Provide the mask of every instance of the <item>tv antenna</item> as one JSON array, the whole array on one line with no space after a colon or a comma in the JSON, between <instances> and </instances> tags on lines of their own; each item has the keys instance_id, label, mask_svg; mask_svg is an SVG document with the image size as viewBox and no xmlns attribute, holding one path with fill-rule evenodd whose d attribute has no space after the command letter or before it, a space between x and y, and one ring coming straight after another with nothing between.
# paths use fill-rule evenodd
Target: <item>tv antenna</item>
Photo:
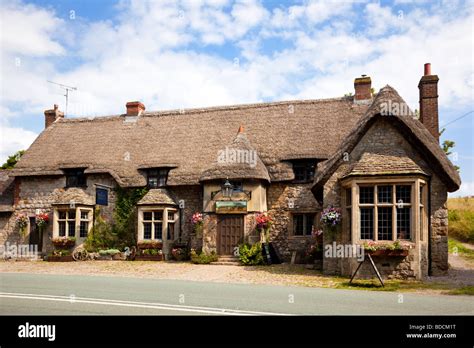
<instances>
[{"instance_id":1,"label":"tv antenna","mask_svg":"<svg viewBox=\"0 0 474 348\"><path fill-rule=\"evenodd\" d=\"M62 84L47 80L48 83L54 84L59 86L65 90L65 94L64 95L66 99L65 114L66 115L67 115L68 107L68 103L69 91L76 91L78 87L74 87Z\"/></svg>"}]
</instances>

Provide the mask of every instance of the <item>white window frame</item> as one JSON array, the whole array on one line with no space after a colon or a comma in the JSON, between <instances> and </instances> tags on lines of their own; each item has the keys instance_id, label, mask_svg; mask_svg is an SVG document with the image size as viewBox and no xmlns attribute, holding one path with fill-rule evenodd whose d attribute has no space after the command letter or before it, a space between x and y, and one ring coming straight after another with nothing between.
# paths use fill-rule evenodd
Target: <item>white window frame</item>
<instances>
[{"instance_id":1,"label":"white window frame","mask_svg":"<svg viewBox=\"0 0 474 348\"><path fill-rule=\"evenodd\" d=\"M159 206L143 206L138 208L138 241L150 241L150 240L163 242L164 238L169 241L173 241L177 239L176 232L179 228L178 210L175 208ZM144 220L144 212L154 212L157 211L162 211L163 215L162 220L153 220L155 216L152 216L152 220ZM144 239L144 222L152 222L152 239ZM156 238L154 222L158 222L158 221L162 223L162 238L160 239ZM168 232L168 223L174 223L174 230L175 232L173 238L169 240L166 239ZM168 219L168 213L174 213L174 220Z\"/></svg>"},{"instance_id":2,"label":"white window frame","mask_svg":"<svg viewBox=\"0 0 474 348\"><path fill-rule=\"evenodd\" d=\"M415 177L397 178L348 178L342 181L342 201L344 206L343 213L343 220L349 221L347 215L349 211L351 215L351 229L349 229L351 236L351 240L359 244L368 241L388 242L397 240L396 219L396 209L392 210L393 214L392 221L392 240L378 240L377 211L377 206L397 206L395 189L392 189L392 202L386 205L382 204L375 204L378 201L374 200L374 204L361 204L359 202L359 196L360 186L374 186L374 198L378 198L376 186L405 185L411 185L411 202L401 204L405 207L410 207L410 239L405 239L406 241L415 242L427 240L428 219L426 210L428 198L428 187L427 183L424 179ZM360 207L369 206L374 207L374 239L360 239ZM350 206L346 201L346 189L350 189L352 197ZM420 198L420 186L424 187Z\"/></svg>"},{"instance_id":3,"label":"white window frame","mask_svg":"<svg viewBox=\"0 0 474 348\"><path fill-rule=\"evenodd\" d=\"M80 237L80 226L81 222L88 221L88 229L87 234L89 234L92 228L93 222L93 208L86 206L75 206L74 208L67 206L62 207L55 207L53 214L53 237L55 238L60 237L59 232L59 221L66 221L66 237L69 237L68 228L68 221L74 221L75 229L75 234L76 242L82 243L87 237ZM67 213L66 219L59 219L59 213L63 211L75 211L75 219L69 219ZM88 219L82 219L81 217L81 211L88 211Z\"/></svg>"}]
</instances>

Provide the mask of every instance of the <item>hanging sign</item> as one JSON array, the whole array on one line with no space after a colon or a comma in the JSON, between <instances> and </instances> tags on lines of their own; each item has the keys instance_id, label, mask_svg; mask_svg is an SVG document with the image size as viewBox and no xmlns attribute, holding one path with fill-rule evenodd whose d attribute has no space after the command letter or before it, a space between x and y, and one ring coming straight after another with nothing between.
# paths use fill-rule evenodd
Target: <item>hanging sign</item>
<instances>
[{"instance_id":1,"label":"hanging sign","mask_svg":"<svg viewBox=\"0 0 474 348\"><path fill-rule=\"evenodd\" d=\"M232 214L247 213L247 201L216 201L216 213L221 214Z\"/></svg>"}]
</instances>

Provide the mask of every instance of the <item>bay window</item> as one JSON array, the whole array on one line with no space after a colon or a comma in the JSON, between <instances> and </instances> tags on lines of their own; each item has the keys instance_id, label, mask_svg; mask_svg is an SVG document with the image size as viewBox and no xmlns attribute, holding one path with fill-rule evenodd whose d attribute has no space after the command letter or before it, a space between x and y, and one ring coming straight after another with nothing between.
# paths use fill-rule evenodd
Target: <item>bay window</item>
<instances>
[{"instance_id":1,"label":"bay window","mask_svg":"<svg viewBox=\"0 0 474 348\"><path fill-rule=\"evenodd\" d=\"M77 239L86 239L92 226L93 212L92 208L88 207L63 207L65 208L59 207L54 209L53 234L54 237L74 237Z\"/></svg>"},{"instance_id":2,"label":"bay window","mask_svg":"<svg viewBox=\"0 0 474 348\"><path fill-rule=\"evenodd\" d=\"M356 240L390 241L403 240L416 241L416 239L423 240L427 224L425 208L427 198L425 181L421 179L369 179L354 179L343 182L343 197L345 220L344 226L348 229L351 237Z\"/></svg>"}]
</instances>

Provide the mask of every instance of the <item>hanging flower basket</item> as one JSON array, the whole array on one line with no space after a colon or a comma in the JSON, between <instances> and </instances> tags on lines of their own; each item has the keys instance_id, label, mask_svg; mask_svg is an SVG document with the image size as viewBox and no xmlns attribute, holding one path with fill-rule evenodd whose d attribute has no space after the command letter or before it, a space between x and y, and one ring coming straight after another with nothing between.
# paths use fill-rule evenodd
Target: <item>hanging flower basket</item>
<instances>
[{"instance_id":1,"label":"hanging flower basket","mask_svg":"<svg viewBox=\"0 0 474 348\"><path fill-rule=\"evenodd\" d=\"M327 232L331 237L334 237L338 227L340 224L342 220L342 214L340 208L329 207L325 209L322 211L320 221L326 233Z\"/></svg>"},{"instance_id":2,"label":"hanging flower basket","mask_svg":"<svg viewBox=\"0 0 474 348\"><path fill-rule=\"evenodd\" d=\"M193 214L191 218L191 224L192 222L194 232L197 238L201 238L202 237L203 223L203 217L202 213L197 212Z\"/></svg>"},{"instance_id":3,"label":"hanging flower basket","mask_svg":"<svg viewBox=\"0 0 474 348\"><path fill-rule=\"evenodd\" d=\"M29 220L27 215L22 213L19 213L16 217L16 225L18 226L20 234L23 237L25 237L26 232Z\"/></svg>"},{"instance_id":4,"label":"hanging flower basket","mask_svg":"<svg viewBox=\"0 0 474 348\"><path fill-rule=\"evenodd\" d=\"M49 215L46 213L40 213L36 215L36 223L41 232L42 232L49 222Z\"/></svg>"},{"instance_id":5,"label":"hanging flower basket","mask_svg":"<svg viewBox=\"0 0 474 348\"><path fill-rule=\"evenodd\" d=\"M260 230L261 237L261 241L264 243L269 243L269 233L271 226L273 222L271 218L265 213L257 213L255 220L256 218L257 229Z\"/></svg>"}]
</instances>

